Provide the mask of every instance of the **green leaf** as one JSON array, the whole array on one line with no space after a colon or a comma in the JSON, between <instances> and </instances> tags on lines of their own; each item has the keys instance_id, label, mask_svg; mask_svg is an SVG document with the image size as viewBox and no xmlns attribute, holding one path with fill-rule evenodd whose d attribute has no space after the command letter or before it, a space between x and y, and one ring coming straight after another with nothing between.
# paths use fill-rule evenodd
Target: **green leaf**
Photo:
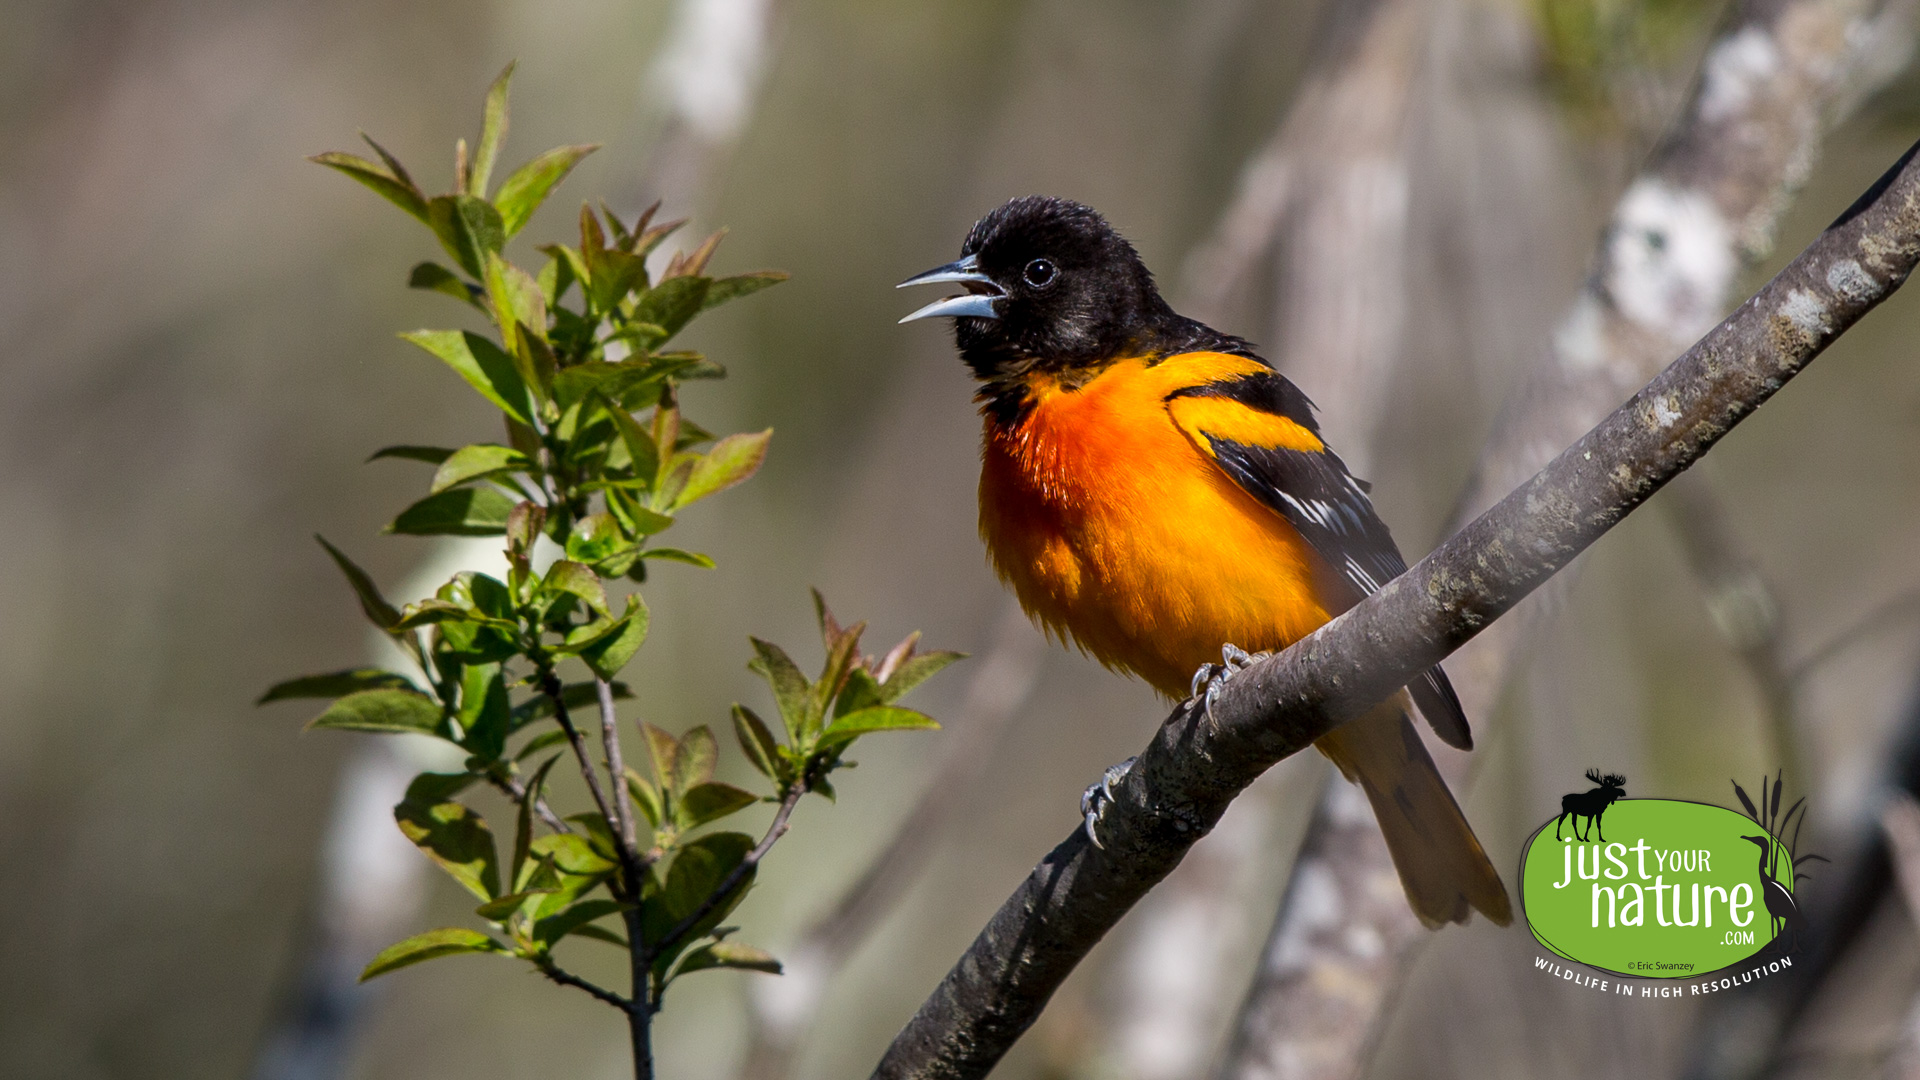
<instances>
[{"instance_id":1,"label":"green leaf","mask_svg":"<svg viewBox=\"0 0 1920 1080\"><path fill-rule=\"evenodd\" d=\"M734 942L720 941L707 944L690 951L675 973L675 977L706 969L727 968L758 971L777 975L782 973L782 964L770 954L758 948Z\"/></svg>"},{"instance_id":2,"label":"green leaf","mask_svg":"<svg viewBox=\"0 0 1920 1080\"><path fill-rule=\"evenodd\" d=\"M544 888L536 888L508 894L479 906L475 910L475 914L486 920L503 924L529 899L551 895L556 890Z\"/></svg>"},{"instance_id":3,"label":"green leaf","mask_svg":"<svg viewBox=\"0 0 1920 1080\"><path fill-rule=\"evenodd\" d=\"M665 815L665 810L660 793L653 784L631 767L625 769L625 779L630 794L652 827L658 829Z\"/></svg>"},{"instance_id":4,"label":"green leaf","mask_svg":"<svg viewBox=\"0 0 1920 1080\"><path fill-rule=\"evenodd\" d=\"M317 533L315 538L328 553L346 578L357 597L364 614L376 627L391 633L391 628L399 618L399 612L382 596L370 577L342 552Z\"/></svg>"},{"instance_id":5,"label":"green leaf","mask_svg":"<svg viewBox=\"0 0 1920 1080\"><path fill-rule=\"evenodd\" d=\"M710 729L703 725L689 730L679 738L673 758L670 785L672 790L683 798L697 786L709 782L713 777L717 763L717 745Z\"/></svg>"},{"instance_id":6,"label":"green leaf","mask_svg":"<svg viewBox=\"0 0 1920 1080\"><path fill-rule=\"evenodd\" d=\"M658 559L683 563L706 569L713 569L716 564L712 558L704 554L686 551L681 549L664 547L654 547L639 552L642 559Z\"/></svg>"},{"instance_id":7,"label":"green leaf","mask_svg":"<svg viewBox=\"0 0 1920 1080\"><path fill-rule=\"evenodd\" d=\"M306 725L310 729L347 730L380 733L411 733L436 734L441 720L441 707L431 698L414 690L392 689L373 689L347 694Z\"/></svg>"},{"instance_id":8,"label":"green leaf","mask_svg":"<svg viewBox=\"0 0 1920 1080\"><path fill-rule=\"evenodd\" d=\"M425 224L430 220L426 198L407 176L397 174L387 167L345 152L327 152L309 157L308 160L337 170L366 186Z\"/></svg>"},{"instance_id":9,"label":"green leaf","mask_svg":"<svg viewBox=\"0 0 1920 1080\"><path fill-rule=\"evenodd\" d=\"M489 252L485 262L485 281L494 316L505 337L517 322L525 324L544 340L547 323L546 305L537 281L530 275L495 252ZM535 385L523 371L522 378Z\"/></svg>"},{"instance_id":10,"label":"green leaf","mask_svg":"<svg viewBox=\"0 0 1920 1080\"><path fill-rule=\"evenodd\" d=\"M475 279L483 277L487 253L501 251L506 237L501 214L483 199L471 194L455 194L435 197L428 202L426 219L446 250Z\"/></svg>"},{"instance_id":11,"label":"green leaf","mask_svg":"<svg viewBox=\"0 0 1920 1080\"><path fill-rule=\"evenodd\" d=\"M492 171L508 129L508 90L515 63L510 61L490 87L485 100L482 129L472 166L468 188L473 194L485 197Z\"/></svg>"},{"instance_id":12,"label":"green leaf","mask_svg":"<svg viewBox=\"0 0 1920 1080\"><path fill-rule=\"evenodd\" d=\"M619 672L637 651L646 638L649 622L649 611L637 593L627 597L627 610L619 622L617 633L610 634L579 650L578 655L601 679L610 679Z\"/></svg>"},{"instance_id":13,"label":"green leaf","mask_svg":"<svg viewBox=\"0 0 1920 1080\"><path fill-rule=\"evenodd\" d=\"M609 615L608 603L604 587L597 575L590 569L580 563L568 560L556 561L548 570L544 580L544 587L552 593L576 596L592 610L602 616Z\"/></svg>"},{"instance_id":14,"label":"green leaf","mask_svg":"<svg viewBox=\"0 0 1920 1080\"><path fill-rule=\"evenodd\" d=\"M674 501L675 508L681 507L740 483L753 475L764 460L771 429L760 432L730 435L717 443L712 450L696 460L685 486Z\"/></svg>"},{"instance_id":15,"label":"green leaf","mask_svg":"<svg viewBox=\"0 0 1920 1080\"><path fill-rule=\"evenodd\" d=\"M613 516L606 513L594 513L575 520L566 542L564 551L568 559L581 563L594 563L630 545Z\"/></svg>"},{"instance_id":16,"label":"green leaf","mask_svg":"<svg viewBox=\"0 0 1920 1080\"><path fill-rule=\"evenodd\" d=\"M660 470L660 456L658 446L651 432L642 427L633 416L617 405L609 405L607 411L632 457L634 474L652 487Z\"/></svg>"},{"instance_id":17,"label":"green leaf","mask_svg":"<svg viewBox=\"0 0 1920 1080\"><path fill-rule=\"evenodd\" d=\"M679 827L683 830L691 830L734 813L758 802L759 797L738 787L720 782L705 782L688 787L680 801L680 816Z\"/></svg>"},{"instance_id":18,"label":"green leaf","mask_svg":"<svg viewBox=\"0 0 1920 1080\"><path fill-rule=\"evenodd\" d=\"M665 329L654 324L646 322L627 321L610 335L610 340L623 342L629 345L634 354L645 354L650 352L670 336Z\"/></svg>"},{"instance_id":19,"label":"green leaf","mask_svg":"<svg viewBox=\"0 0 1920 1080\"><path fill-rule=\"evenodd\" d=\"M710 309L719 305L751 294L789 279L790 275L784 272L768 270L741 274L712 280L703 301L702 310Z\"/></svg>"},{"instance_id":20,"label":"green leaf","mask_svg":"<svg viewBox=\"0 0 1920 1080\"><path fill-rule=\"evenodd\" d=\"M436 494L504 471L529 470L533 464L520 452L511 448L494 444L474 444L460 448L443 462L433 478L430 490Z\"/></svg>"},{"instance_id":21,"label":"green leaf","mask_svg":"<svg viewBox=\"0 0 1920 1080\"><path fill-rule=\"evenodd\" d=\"M891 703L949 665L966 657L965 653L950 651L935 651L910 657L899 664L881 688L883 703Z\"/></svg>"},{"instance_id":22,"label":"green leaf","mask_svg":"<svg viewBox=\"0 0 1920 1080\"><path fill-rule=\"evenodd\" d=\"M564 408L597 393L611 403L624 402L641 387L662 382L678 365L662 365L653 360L624 360L587 363L568 368L556 376L554 384L554 399Z\"/></svg>"},{"instance_id":23,"label":"green leaf","mask_svg":"<svg viewBox=\"0 0 1920 1080\"><path fill-rule=\"evenodd\" d=\"M766 725L751 709L737 703L731 707L736 733L740 746L754 768L769 779L784 783L784 770L777 763L781 762L778 745Z\"/></svg>"},{"instance_id":24,"label":"green leaf","mask_svg":"<svg viewBox=\"0 0 1920 1080\"><path fill-rule=\"evenodd\" d=\"M395 445L380 449L368 458L367 462L388 458L420 461L432 464L439 465L452 455L453 450L448 448L414 445Z\"/></svg>"},{"instance_id":25,"label":"green leaf","mask_svg":"<svg viewBox=\"0 0 1920 1080\"><path fill-rule=\"evenodd\" d=\"M644 256L631 254L617 248L608 248L598 220L589 206L582 205L580 222L581 236L580 254L587 271L584 288L590 311L600 314L616 314L625 295L637 286L643 287L647 277ZM632 328L632 315L624 314L617 320L624 331ZM635 344L635 352L643 352L649 347L644 344Z\"/></svg>"},{"instance_id":26,"label":"green leaf","mask_svg":"<svg viewBox=\"0 0 1920 1080\"><path fill-rule=\"evenodd\" d=\"M604 899L597 899L579 902L559 913L543 919L534 926L533 933L535 940L550 946L566 936L579 933L589 924L601 918L631 910L633 904Z\"/></svg>"},{"instance_id":27,"label":"green leaf","mask_svg":"<svg viewBox=\"0 0 1920 1080\"><path fill-rule=\"evenodd\" d=\"M747 667L767 680L772 689L788 735L789 743L797 750L809 743L820 717L810 713L811 684L789 656L777 645L755 638L749 638L757 654Z\"/></svg>"},{"instance_id":28,"label":"green leaf","mask_svg":"<svg viewBox=\"0 0 1920 1080\"><path fill-rule=\"evenodd\" d=\"M419 774L410 782L403 801L428 804L435 804L446 801L480 778L471 772L453 773L440 773L424 772Z\"/></svg>"},{"instance_id":29,"label":"green leaf","mask_svg":"<svg viewBox=\"0 0 1920 1080\"><path fill-rule=\"evenodd\" d=\"M436 598L431 598L408 604L394 627L399 630L410 630L424 626L457 621L472 621L477 613L462 605Z\"/></svg>"},{"instance_id":30,"label":"green leaf","mask_svg":"<svg viewBox=\"0 0 1920 1080\"><path fill-rule=\"evenodd\" d=\"M668 930L689 917L714 893L728 874L742 863L755 844L752 837L736 832L723 832L706 835L688 843L674 859L663 884L658 903L646 906L648 941L659 941ZM675 958L689 944L710 933L745 896L754 878L750 870L737 887L690 928L677 945L657 953L653 969L654 978L663 978Z\"/></svg>"},{"instance_id":31,"label":"green leaf","mask_svg":"<svg viewBox=\"0 0 1920 1080\"><path fill-rule=\"evenodd\" d=\"M483 761L496 761L503 752L510 719L510 707L503 674L498 663L467 665L463 676L461 706L458 716L465 735L460 744Z\"/></svg>"},{"instance_id":32,"label":"green leaf","mask_svg":"<svg viewBox=\"0 0 1920 1080\"><path fill-rule=\"evenodd\" d=\"M674 860L666 878L661 899L667 913L675 923L692 914L715 890L729 873L742 862L755 845L752 837L740 832L721 832L707 835L688 843ZM717 926L718 919L709 916ZM688 937L698 937L696 931Z\"/></svg>"},{"instance_id":33,"label":"green leaf","mask_svg":"<svg viewBox=\"0 0 1920 1080\"><path fill-rule=\"evenodd\" d=\"M527 387L511 357L491 341L475 333L448 330L405 332L399 336L442 360L492 403L521 424L531 425Z\"/></svg>"},{"instance_id":34,"label":"green leaf","mask_svg":"<svg viewBox=\"0 0 1920 1080\"><path fill-rule=\"evenodd\" d=\"M844 716L857 710L887 703L883 690L867 670L856 668L849 672L834 702L833 714L836 718Z\"/></svg>"},{"instance_id":35,"label":"green leaf","mask_svg":"<svg viewBox=\"0 0 1920 1080\"><path fill-rule=\"evenodd\" d=\"M541 799L547 775L561 755L553 755L537 767L525 787L526 797L520 802L512 860L509 865L509 880L515 889L526 889L525 877L528 869L533 835L533 821L536 805ZM564 738L564 732L550 732Z\"/></svg>"},{"instance_id":36,"label":"green leaf","mask_svg":"<svg viewBox=\"0 0 1920 1080\"><path fill-rule=\"evenodd\" d=\"M648 228L644 227L653 210L660 206L657 201L636 225L632 244L628 249L634 254L644 259L665 239L686 224L687 218L662 223Z\"/></svg>"},{"instance_id":37,"label":"green leaf","mask_svg":"<svg viewBox=\"0 0 1920 1080\"><path fill-rule=\"evenodd\" d=\"M930 717L916 711L895 706L876 706L857 710L835 720L820 734L819 747L824 748L845 744L862 735L884 730L937 730L940 725Z\"/></svg>"},{"instance_id":38,"label":"green leaf","mask_svg":"<svg viewBox=\"0 0 1920 1080\"><path fill-rule=\"evenodd\" d=\"M312 698L336 698L362 690L379 689L414 689L413 683L404 676L379 669L359 668L324 674L306 676L284 681L272 687L256 701L256 705L282 700Z\"/></svg>"},{"instance_id":39,"label":"green leaf","mask_svg":"<svg viewBox=\"0 0 1920 1080\"><path fill-rule=\"evenodd\" d=\"M567 820L581 826L592 849L603 858L615 863L619 863L619 841L614 830L608 820L596 810L568 815Z\"/></svg>"},{"instance_id":40,"label":"green leaf","mask_svg":"<svg viewBox=\"0 0 1920 1080\"><path fill-rule=\"evenodd\" d=\"M546 509L530 501L517 502L509 515L505 530L509 556L516 566L530 555L538 539L543 533L546 517Z\"/></svg>"},{"instance_id":41,"label":"green leaf","mask_svg":"<svg viewBox=\"0 0 1920 1080\"><path fill-rule=\"evenodd\" d=\"M359 976L360 983L413 964L446 956L470 953L508 953L508 949L485 934L464 928L443 928L425 932L391 946L377 954Z\"/></svg>"},{"instance_id":42,"label":"green leaf","mask_svg":"<svg viewBox=\"0 0 1920 1080\"><path fill-rule=\"evenodd\" d=\"M511 236L519 232L557 184L584 158L599 148L597 144L558 147L541 154L521 166L503 182L494 200L501 218L505 235Z\"/></svg>"},{"instance_id":43,"label":"green leaf","mask_svg":"<svg viewBox=\"0 0 1920 1080\"><path fill-rule=\"evenodd\" d=\"M712 280L698 275L672 278L661 282L645 293L636 304L633 314L634 321L654 324L662 328L669 338L678 333L702 308Z\"/></svg>"},{"instance_id":44,"label":"green leaf","mask_svg":"<svg viewBox=\"0 0 1920 1080\"><path fill-rule=\"evenodd\" d=\"M404 800L394 811L401 831L458 882L485 902L501 893L493 833L481 816L463 804L451 801L434 804Z\"/></svg>"},{"instance_id":45,"label":"green leaf","mask_svg":"<svg viewBox=\"0 0 1920 1080\"><path fill-rule=\"evenodd\" d=\"M845 684L850 672L859 661L859 640L866 626L862 622L843 629L836 625L816 590L814 594L822 620L822 637L828 651L822 673L811 688L810 716L825 718L830 704Z\"/></svg>"},{"instance_id":46,"label":"green leaf","mask_svg":"<svg viewBox=\"0 0 1920 1080\"><path fill-rule=\"evenodd\" d=\"M559 368L559 361L544 331L537 331L523 321L516 326L516 340L519 348L515 355L524 357L532 380L529 385L537 388L543 397L550 398L552 382ZM536 285L534 299L544 306L544 300Z\"/></svg>"},{"instance_id":47,"label":"green leaf","mask_svg":"<svg viewBox=\"0 0 1920 1080\"><path fill-rule=\"evenodd\" d=\"M642 721L641 728L647 743L655 774L666 787L666 793L670 798L678 795L678 789L673 785L676 773L675 762L679 752L679 742L672 734L653 724Z\"/></svg>"},{"instance_id":48,"label":"green leaf","mask_svg":"<svg viewBox=\"0 0 1920 1080\"><path fill-rule=\"evenodd\" d=\"M409 276L408 285L412 288L440 292L462 301L480 310L486 310L480 301L478 291L451 271L435 262L427 261L416 264Z\"/></svg>"},{"instance_id":49,"label":"green leaf","mask_svg":"<svg viewBox=\"0 0 1920 1080\"><path fill-rule=\"evenodd\" d=\"M491 486L444 491L421 500L404 511L386 528L386 532L407 535L437 535L490 536L503 534L515 501Z\"/></svg>"},{"instance_id":50,"label":"green leaf","mask_svg":"<svg viewBox=\"0 0 1920 1080\"><path fill-rule=\"evenodd\" d=\"M530 850L534 858L551 858L558 869L569 874L593 877L612 873L616 868L616 864L595 851L586 838L574 833L558 833L541 837L533 841Z\"/></svg>"}]
</instances>

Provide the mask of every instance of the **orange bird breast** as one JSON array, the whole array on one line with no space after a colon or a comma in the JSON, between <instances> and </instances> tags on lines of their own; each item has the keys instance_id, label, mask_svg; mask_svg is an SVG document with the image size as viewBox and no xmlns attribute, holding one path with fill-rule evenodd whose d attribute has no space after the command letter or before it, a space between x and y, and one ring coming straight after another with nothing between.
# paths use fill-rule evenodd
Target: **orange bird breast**
<instances>
[{"instance_id":1,"label":"orange bird breast","mask_svg":"<svg viewBox=\"0 0 1920 1080\"><path fill-rule=\"evenodd\" d=\"M980 493L981 529L996 571L1011 584L1024 607L1052 631L1068 636L1106 665L1136 673L1168 697L1184 697L1193 673L1201 664L1216 661L1226 641L1255 651L1281 649L1316 629L1347 604L1323 600L1343 595L1328 566L1286 520L1238 486L1215 462L1202 432L1238 441L1317 452L1322 444L1312 432L1283 417L1246 410L1216 397L1168 397L1181 389L1270 370L1250 359L1218 353L1187 353L1160 360L1123 359L1072 389L1049 375L1030 378L1031 407L1008 425L988 415Z\"/></svg>"}]
</instances>

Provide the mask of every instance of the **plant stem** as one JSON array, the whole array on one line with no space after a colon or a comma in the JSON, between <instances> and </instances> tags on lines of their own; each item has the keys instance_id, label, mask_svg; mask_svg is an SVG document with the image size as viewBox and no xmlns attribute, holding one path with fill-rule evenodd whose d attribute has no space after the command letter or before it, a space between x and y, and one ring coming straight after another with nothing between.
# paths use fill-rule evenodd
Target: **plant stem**
<instances>
[{"instance_id":1,"label":"plant stem","mask_svg":"<svg viewBox=\"0 0 1920 1080\"><path fill-rule=\"evenodd\" d=\"M634 1011L634 1003L628 999L560 968L549 960L537 965L542 973L552 981L558 984L579 988L600 1000L630 1014Z\"/></svg>"},{"instance_id":2,"label":"plant stem","mask_svg":"<svg viewBox=\"0 0 1920 1080\"><path fill-rule=\"evenodd\" d=\"M601 696L603 731L607 741L610 772L616 799L608 801L584 739L564 703L562 684L549 664L538 665L540 688L553 704L555 718L570 742L593 800L602 817L620 833L616 847L620 865L615 898L634 902L624 919L628 930L632 985L631 998L595 994L613 1004L615 997L628 1018L636 1080L653 1080L649 1027L654 1006L650 999L650 951L645 939L640 901L644 886L643 869L631 827L631 806L626 797L616 729L613 725L611 687L603 680L596 680Z\"/></svg>"},{"instance_id":3,"label":"plant stem","mask_svg":"<svg viewBox=\"0 0 1920 1080\"><path fill-rule=\"evenodd\" d=\"M653 1073L650 1039L650 1020L659 1005L651 999L650 973L651 953L645 940L643 909L637 903L623 915L628 931L630 969L632 986L632 1002L627 1011L636 1080L651 1080ZM634 892L637 899L641 889L637 878Z\"/></svg>"},{"instance_id":4,"label":"plant stem","mask_svg":"<svg viewBox=\"0 0 1920 1080\"><path fill-rule=\"evenodd\" d=\"M625 779L625 769L619 737L612 686L608 680L596 678L595 682L598 698L602 736L609 773L614 790L613 795L614 823L623 856L637 868L645 866L637 844L637 824Z\"/></svg>"},{"instance_id":5,"label":"plant stem","mask_svg":"<svg viewBox=\"0 0 1920 1080\"><path fill-rule=\"evenodd\" d=\"M625 767L618 732L616 709L611 685L607 679L595 678L602 735L612 786L618 847L629 878L628 891L636 906L625 915L628 928L633 1007L629 1011L629 1023L636 1077L651 1077L650 1020L658 1005L650 1000L651 952L644 936L644 918L639 902L644 890L645 863L638 848L635 814L625 780Z\"/></svg>"},{"instance_id":6,"label":"plant stem","mask_svg":"<svg viewBox=\"0 0 1920 1080\"><path fill-rule=\"evenodd\" d=\"M563 687L550 665L542 661L537 668L541 688L553 705L555 718L570 742L596 808L609 823L615 820L583 737L572 721L563 696ZM637 882L638 876L629 873L625 880Z\"/></svg>"}]
</instances>

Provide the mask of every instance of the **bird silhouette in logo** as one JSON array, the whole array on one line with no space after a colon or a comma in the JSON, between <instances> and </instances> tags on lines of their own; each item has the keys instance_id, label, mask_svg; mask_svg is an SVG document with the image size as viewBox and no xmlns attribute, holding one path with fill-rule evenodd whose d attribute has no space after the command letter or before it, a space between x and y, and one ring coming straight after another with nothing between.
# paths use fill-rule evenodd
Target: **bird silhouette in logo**
<instances>
[{"instance_id":1,"label":"bird silhouette in logo","mask_svg":"<svg viewBox=\"0 0 1920 1080\"><path fill-rule=\"evenodd\" d=\"M1794 947L1799 931L1807 925L1794 894L1800 879L1810 876L1796 868L1802 863L1814 860L1826 862L1826 858L1815 854L1797 855L1799 825L1804 823L1805 798L1798 800L1783 814L1779 812L1783 783L1779 772L1770 784L1763 775L1758 807L1736 780L1732 782L1735 793L1745 811L1763 830L1761 835L1740 837L1759 846L1758 869L1760 895L1770 916L1773 936L1778 941L1783 930L1790 932L1782 946L1789 951ZM1776 846L1786 854L1792 879L1784 882L1773 873ZM1781 839L1789 822L1793 822L1798 811L1800 818L1794 825L1791 841Z\"/></svg>"},{"instance_id":2,"label":"bird silhouette in logo","mask_svg":"<svg viewBox=\"0 0 1920 1080\"><path fill-rule=\"evenodd\" d=\"M1586 778L1598 786L1586 792L1566 794L1562 800L1562 814L1555 820L1556 840L1560 840L1560 824L1571 817L1576 839L1586 842L1591 834L1598 833L1599 842L1605 843L1601 820L1607 808L1625 795L1624 785L1626 778L1619 774L1600 774L1599 769L1589 769L1585 774ZM1581 835L1580 824L1583 819L1588 822L1588 835Z\"/></svg>"},{"instance_id":3,"label":"bird silhouette in logo","mask_svg":"<svg viewBox=\"0 0 1920 1080\"><path fill-rule=\"evenodd\" d=\"M1773 936L1778 938L1783 929L1790 928L1796 931L1804 924L1804 917L1800 911L1790 889L1775 878L1769 866L1773 859L1773 847L1775 842L1771 836L1742 836L1742 838L1757 845L1760 849L1758 868L1759 878L1759 890L1771 919ZM1795 874L1797 878L1805 875Z\"/></svg>"}]
</instances>

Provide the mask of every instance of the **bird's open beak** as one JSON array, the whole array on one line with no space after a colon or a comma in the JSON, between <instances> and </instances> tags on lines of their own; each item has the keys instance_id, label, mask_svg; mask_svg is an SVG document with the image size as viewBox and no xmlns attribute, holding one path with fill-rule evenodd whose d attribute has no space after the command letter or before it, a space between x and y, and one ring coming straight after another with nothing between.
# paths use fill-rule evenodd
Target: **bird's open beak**
<instances>
[{"instance_id":1,"label":"bird's open beak","mask_svg":"<svg viewBox=\"0 0 1920 1080\"><path fill-rule=\"evenodd\" d=\"M931 317L971 317L996 319L1000 316L994 307L994 302L1005 297L1004 290L978 269L976 256L969 255L961 259L911 277L895 287L942 283L960 283L968 289L967 293L933 302L905 316L898 322L903 323Z\"/></svg>"}]
</instances>

